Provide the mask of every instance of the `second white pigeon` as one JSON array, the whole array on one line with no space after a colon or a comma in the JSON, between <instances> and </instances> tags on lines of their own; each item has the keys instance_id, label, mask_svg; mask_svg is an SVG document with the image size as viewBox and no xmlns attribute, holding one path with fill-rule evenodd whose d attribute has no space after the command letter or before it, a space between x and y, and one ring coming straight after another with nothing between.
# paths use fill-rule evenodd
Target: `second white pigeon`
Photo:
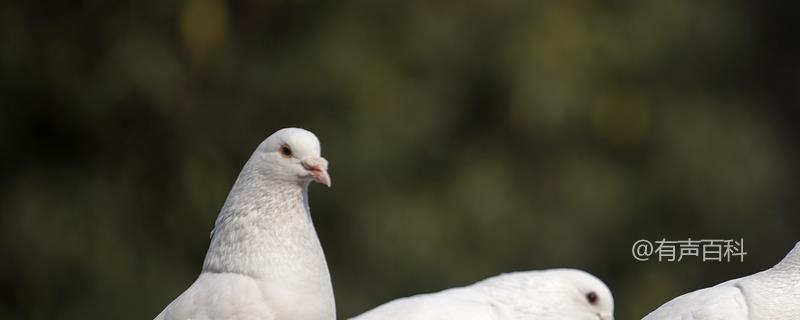
<instances>
[{"instance_id":1,"label":"second white pigeon","mask_svg":"<svg viewBox=\"0 0 800 320\"><path fill-rule=\"evenodd\" d=\"M677 319L686 320L793 320L800 319L800 241L783 260L770 269L749 276L728 281L712 287L699 290L677 297L663 305L643 318L645 320Z\"/></svg>"},{"instance_id":2,"label":"second white pigeon","mask_svg":"<svg viewBox=\"0 0 800 320\"><path fill-rule=\"evenodd\" d=\"M611 292L603 282L591 274L576 269L552 269L541 271L528 271L508 273L486 279L465 287L454 288L435 293L417 295L391 301L352 319L355 320L445 320L449 319L472 320L501 320L524 319L553 320L613 320L614 301Z\"/></svg>"}]
</instances>

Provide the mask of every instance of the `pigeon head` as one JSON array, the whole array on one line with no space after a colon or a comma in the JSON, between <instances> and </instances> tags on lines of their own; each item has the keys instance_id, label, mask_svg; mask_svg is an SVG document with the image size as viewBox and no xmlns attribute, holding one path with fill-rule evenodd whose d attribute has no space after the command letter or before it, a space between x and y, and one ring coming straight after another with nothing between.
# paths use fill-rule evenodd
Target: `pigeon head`
<instances>
[{"instance_id":1,"label":"pigeon head","mask_svg":"<svg viewBox=\"0 0 800 320\"><path fill-rule=\"evenodd\" d=\"M553 319L588 320L612 320L614 306L612 294L606 285L602 281L590 274L580 270L572 269L550 269L541 271L525 271L508 273L484 280L484 284L495 298L499 301L505 301L514 311L514 317L521 318Z\"/></svg>"},{"instance_id":2,"label":"pigeon head","mask_svg":"<svg viewBox=\"0 0 800 320\"><path fill-rule=\"evenodd\" d=\"M577 270L562 270L564 281L570 286L572 290L566 290L571 296L572 303L577 307L577 313L583 313L588 316L584 319L601 320L612 320L614 306L613 297L608 287L600 280L594 276L585 272Z\"/></svg>"},{"instance_id":3,"label":"pigeon head","mask_svg":"<svg viewBox=\"0 0 800 320\"><path fill-rule=\"evenodd\" d=\"M330 187L331 181L328 172L328 161L321 157L321 149L319 141L313 133L307 130L298 128L284 128L274 133L261 143L256 152L260 157L259 169L268 172L273 178L289 182L295 182L305 185L313 181Z\"/></svg>"}]
</instances>

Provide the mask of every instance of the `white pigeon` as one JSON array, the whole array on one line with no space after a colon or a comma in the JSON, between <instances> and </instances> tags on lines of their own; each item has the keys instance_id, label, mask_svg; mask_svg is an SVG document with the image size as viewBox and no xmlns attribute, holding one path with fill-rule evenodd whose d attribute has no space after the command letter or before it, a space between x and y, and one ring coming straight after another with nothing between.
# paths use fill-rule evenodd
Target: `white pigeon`
<instances>
[{"instance_id":1,"label":"white pigeon","mask_svg":"<svg viewBox=\"0 0 800 320\"><path fill-rule=\"evenodd\" d=\"M335 305L329 272L323 251L311 220L307 189L312 180L330 187L327 161L320 156L321 150L317 137L306 129L286 128L275 132L260 144L242 169L217 218L201 274L191 286L164 309L155 320L330 320L335 319Z\"/></svg>"},{"instance_id":2,"label":"white pigeon","mask_svg":"<svg viewBox=\"0 0 800 320\"><path fill-rule=\"evenodd\" d=\"M354 318L352 320L491 320L531 319L540 320L613 320L613 297L607 286L596 277L583 271L572 269L551 269L540 271L528 271L508 273L486 279L465 287L454 288L434 293L417 295L391 301Z\"/></svg>"},{"instance_id":3,"label":"white pigeon","mask_svg":"<svg viewBox=\"0 0 800 320\"><path fill-rule=\"evenodd\" d=\"M800 241L783 260L770 269L745 277L731 280L712 287L701 289L678 297L668 302L646 316L642 320L672 319L689 320L793 320L800 319Z\"/></svg>"}]
</instances>

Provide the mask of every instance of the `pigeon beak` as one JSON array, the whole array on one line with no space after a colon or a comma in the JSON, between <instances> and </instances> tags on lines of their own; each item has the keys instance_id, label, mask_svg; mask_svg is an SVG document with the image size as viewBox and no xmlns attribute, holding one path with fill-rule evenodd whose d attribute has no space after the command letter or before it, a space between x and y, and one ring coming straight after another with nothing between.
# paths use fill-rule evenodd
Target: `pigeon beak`
<instances>
[{"instance_id":1,"label":"pigeon beak","mask_svg":"<svg viewBox=\"0 0 800 320\"><path fill-rule=\"evenodd\" d=\"M598 318L601 320L614 320L614 318L612 314L605 313L603 314L598 314Z\"/></svg>"},{"instance_id":2,"label":"pigeon beak","mask_svg":"<svg viewBox=\"0 0 800 320\"><path fill-rule=\"evenodd\" d=\"M306 169L309 174L313 177L315 181L328 187L332 186L331 185L331 181L328 172L328 164L327 160L321 157L310 157L312 158L307 158L301 161L302 166Z\"/></svg>"}]
</instances>

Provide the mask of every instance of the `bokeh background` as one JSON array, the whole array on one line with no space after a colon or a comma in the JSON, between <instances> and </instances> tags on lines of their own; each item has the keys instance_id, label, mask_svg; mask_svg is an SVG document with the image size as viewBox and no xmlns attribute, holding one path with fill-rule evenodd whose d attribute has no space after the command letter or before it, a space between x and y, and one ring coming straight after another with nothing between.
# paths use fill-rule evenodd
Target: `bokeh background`
<instances>
[{"instance_id":1,"label":"bokeh background","mask_svg":"<svg viewBox=\"0 0 800 320\"><path fill-rule=\"evenodd\" d=\"M310 187L313 214L331 269L340 318L350 317L396 297L468 284L505 271L565 267L585 268L605 280L615 294L618 319L637 319L676 295L771 267L799 240L797 120L800 97L800 45L796 3L729 1L415 1L59 1L4 0L0 6L0 297L0 319L150 319L194 280L201 267L214 219L243 163L261 140L280 127L299 126L315 131L331 164L333 188ZM638 262L631 257L631 246L637 239L688 239L745 239L745 262L715 263L692 259L678 263Z\"/></svg>"}]
</instances>

